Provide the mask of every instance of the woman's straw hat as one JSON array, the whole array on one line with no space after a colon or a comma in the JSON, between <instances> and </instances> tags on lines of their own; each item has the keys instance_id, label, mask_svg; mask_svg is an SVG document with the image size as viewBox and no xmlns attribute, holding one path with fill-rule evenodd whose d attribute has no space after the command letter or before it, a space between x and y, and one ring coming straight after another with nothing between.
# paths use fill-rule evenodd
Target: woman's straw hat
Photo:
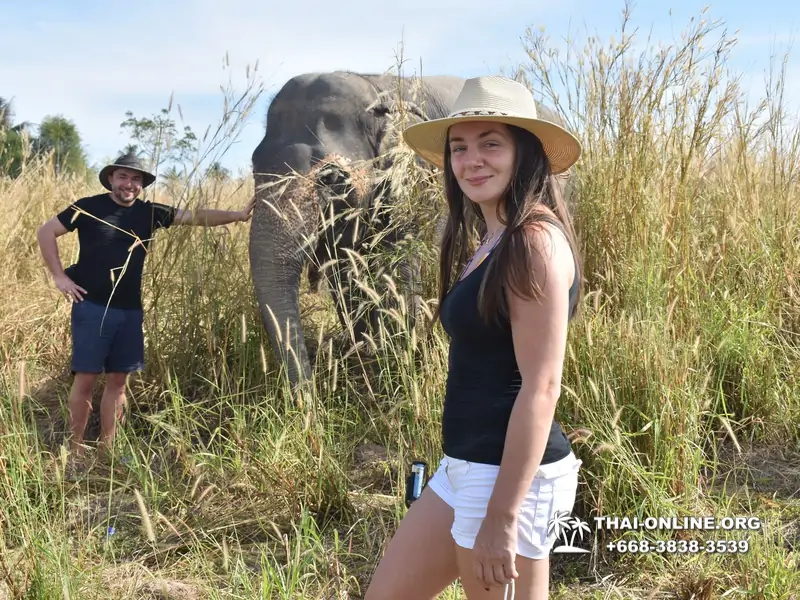
<instances>
[{"instance_id":1,"label":"woman's straw hat","mask_svg":"<svg viewBox=\"0 0 800 600\"><path fill-rule=\"evenodd\" d=\"M496 76L484 76L467 79L454 104L453 111L447 117L415 124L407 128L403 134L406 142L418 155L440 168L444 167L444 154L448 128L453 124L470 120L499 122L525 129L538 137L550 162L552 173L557 174L568 170L580 157L581 147L576 137L562 127L538 117L535 101L531 93L523 84L507 78Z\"/></svg>"}]
</instances>

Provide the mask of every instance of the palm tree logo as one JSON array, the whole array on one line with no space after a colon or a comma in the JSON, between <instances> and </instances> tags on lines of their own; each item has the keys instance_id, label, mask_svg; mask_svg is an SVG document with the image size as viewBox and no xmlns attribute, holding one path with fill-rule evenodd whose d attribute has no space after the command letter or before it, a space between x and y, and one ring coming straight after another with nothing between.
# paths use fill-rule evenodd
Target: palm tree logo
<instances>
[{"instance_id":1,"label":"palm tree logo","mask_svg":"<svg viewBox=\"0 0 800 600\"><path fill-rule=\"evenodd\" d=\"M590 533L589 525L577 517L571 517L568 511L559 511L554 516L548 525L548 536L554 534L562 539L565 545L554 549L552 553L588 553L589 550L574 547L572 544L575 540L575 535L578 534L583 541L583 532ZM568 540L567 535L572 530L572 535Z\"/></svg>"}]
</instances>

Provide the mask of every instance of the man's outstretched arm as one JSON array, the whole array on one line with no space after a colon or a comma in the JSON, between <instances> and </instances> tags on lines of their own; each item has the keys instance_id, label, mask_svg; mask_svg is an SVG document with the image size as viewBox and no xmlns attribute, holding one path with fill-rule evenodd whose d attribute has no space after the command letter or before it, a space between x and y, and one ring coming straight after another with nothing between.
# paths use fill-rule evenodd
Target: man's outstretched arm
<instances>
[{"instance_id":1,"label":"man's outstretched arm","mask_svg":"<svg viewBox=\"0 0 800 600\"><path fill-rule=\"evenodd\" d=\"M211 209L199 209L195 210L181 209L177 210L173 224L180 225L216 226L236 222L245 222L251 218L253 209L255 204L255 197L253 197L241 211L230 211Z\"/></svg>"}]
</instances>

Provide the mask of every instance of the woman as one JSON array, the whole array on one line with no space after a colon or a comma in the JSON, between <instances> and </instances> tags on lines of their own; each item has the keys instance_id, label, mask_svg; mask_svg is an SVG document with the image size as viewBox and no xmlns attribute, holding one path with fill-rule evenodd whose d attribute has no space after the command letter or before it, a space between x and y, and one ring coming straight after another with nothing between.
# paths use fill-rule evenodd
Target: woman
<instances>
[{"instance_id":1,"label":"woman","mask_svg":"<svg viewBox=\"0 0 800 600\"><path fill-rule=\"evenodd\" d=\"M419 499L411 506L390 543L367 591L366 600L399 599L432 599L459 577L469 600L513 597L517 600L548 598L549 554L555 537L547 526L556 513L573 510L580 464L553 415L559 395L569 319L575 314L580 295L580 268L570 219L554 175L565 172L580 157L580 143L561 127L537 118L535 102L525 85L498 76L467 79L450 117L414 125L404 132L405 140L418 155L444 170L444 181L450 216L441 247L439 317L451 341L442 430L444 458ZM453 259L463 264L468 235L465 214L473 210L486 226L481 244L451 287Z\"/></svg>"}]
</instances>

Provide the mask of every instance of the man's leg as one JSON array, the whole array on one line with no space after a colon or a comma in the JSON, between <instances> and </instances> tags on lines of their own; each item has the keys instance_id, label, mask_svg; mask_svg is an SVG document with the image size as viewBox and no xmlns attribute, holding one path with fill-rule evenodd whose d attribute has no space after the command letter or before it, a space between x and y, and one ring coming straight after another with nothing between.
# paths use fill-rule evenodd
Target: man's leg
<instances>
[{"instance_id":1,"label":"man's leg","mask_svg":"<svg viewBox=\"0 0 800 600\"><path fill-rule=\"evenodd\" d=\"M117 428L123 421L126 398L125 394L128 375L143 368L144 360L143 314L141 310L117 309L119 323L105 363L106 379L105 388L101 402L101 447L108 457L112 454Z\"/></svg>"},{"instance_id":2,"label":"man's leg","mask_svg":"<svg viewBox=\"0 0 800 600\"><path fill-rule=\"evenodd\" d=\"M104 362L111 343L115 324L108 318L103 322L103 306L84 300L72 304L71 313L72 359L71 368L74 377L68 401L68 419L71 436L70 449L76 457L84 457L83 441L85 431L92 408L92 393L99 374L103 371Z\"/></svg>"},{"instance_id":3,"label":"man's leg","mask_svg":"<svg viewBox=\"0 0 800 600\"><path fill-rule=\"evenodd\" d=\"M109 458L112 453L117 424L122 422L124 407L126 400L125 392L128 374L123 372L108 372L106 376L105 386L100 405L100 419L101 429L99 451Z\"/></svg>"},{"instance_id":4,"label":"man's leg","mask_svg":"<svg viewBox=\"0 0 800 600\"><path fill-rule=\"evenodd\" d=\"M88 373L76 372L72 384L68 401L68 422L71 435L70 444L70 450L76 457L84 457L83 439L84 434L92 408L92 394L98 373Z\"/></svg>"}]
</instances>

